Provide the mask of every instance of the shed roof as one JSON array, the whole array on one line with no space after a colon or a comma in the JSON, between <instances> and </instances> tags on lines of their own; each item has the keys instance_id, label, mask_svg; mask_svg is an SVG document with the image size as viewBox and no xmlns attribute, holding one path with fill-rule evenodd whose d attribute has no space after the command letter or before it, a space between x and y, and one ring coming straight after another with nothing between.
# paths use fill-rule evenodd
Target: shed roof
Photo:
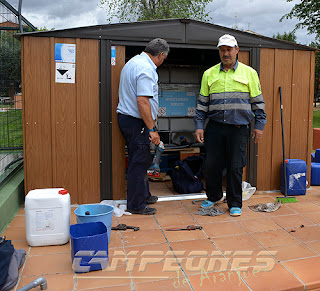
<instances>
[{"instance_id":1,"label":"shed roof","mask_svg":"<svg viewBox=\"0 0 320 291\"><path fill-rule=\"evenodd\" d=\"M147 42L154 38L158 37L166 39L171 44L177 44L200 45L216 46L221 35L228 33L235 36L240 47L273 48L300 50L318 50L304 45L297 44L287 41L279 40L264 36L229 28L213 24L189 19L165 19L163 20L156 20L99 25L58 30L31 32L17 35L20 36L49 37L63 37L93 39L103 39L119 41Z\"/></svg>"}]
</instances>

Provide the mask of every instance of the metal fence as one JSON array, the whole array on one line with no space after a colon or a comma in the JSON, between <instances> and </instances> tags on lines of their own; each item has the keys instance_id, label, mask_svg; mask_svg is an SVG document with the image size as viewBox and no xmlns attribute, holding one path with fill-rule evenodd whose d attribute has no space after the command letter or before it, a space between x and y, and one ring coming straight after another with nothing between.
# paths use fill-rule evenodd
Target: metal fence
<instances>
[{"instance_id":1,"label":"metal fence","mask_svg":"<svg viewBox=\"0 0 320 291\"><path fill-rule=\"evenodd\" d=\"M31 31L36 29L32 24L19 14L17 10L10 5L6 0L0 0L0 185L4 182L9 175L16 169L22 166L23 160L23 143L22 120L22 106L21 83L21 44L19 39L13 36L21 31Z\"/></svg>"}]
</instances>

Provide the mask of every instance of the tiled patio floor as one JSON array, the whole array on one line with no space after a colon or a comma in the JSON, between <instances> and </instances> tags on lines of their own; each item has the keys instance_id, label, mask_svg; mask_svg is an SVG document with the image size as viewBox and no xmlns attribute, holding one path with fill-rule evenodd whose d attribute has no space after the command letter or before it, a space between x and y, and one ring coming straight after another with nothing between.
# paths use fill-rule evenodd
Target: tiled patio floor
<instances>
[{"instance_id":1,"label":"tiled patio floor","mask_svg":"<svg viewBox=\"0 0 320 291\"><path fill-rule=\"evenodd\" d=\"M103 270L80 274L75 274L71 267L70 245L39 247L29 247L25 239L24 212L22 208L10 225L2 234L12 241L16 249L24 248L27 253L26 260L20 271L20 278L15 290L21 288L42 275L48 281L48 290L68 291L78 290L203 290L303 290L320 289L320 187L311 187L305 196L298 197L299 203L284 204L278 211L271 213L252 212L247 206L259 203L274 202L276 196L282 196L277 192L256 194L244 203L242 217L230 217L225 203L220 205L226 214L215 217L194 215L200 205L194 205L191 200L164 202L159 202L154 205L158 210L155 216L124 216L113 220L113 225L120 223L141 227L139 231L112 231L109 249L109 267ZM171 182L153 182L151 186L152 195L173 195ZM165 229L171 227L184 227L188 225L200 225L204 228L200 230L170 232ZM76 223L76 219L72 209L71 223Z\"/></svg>"}]
</instances>

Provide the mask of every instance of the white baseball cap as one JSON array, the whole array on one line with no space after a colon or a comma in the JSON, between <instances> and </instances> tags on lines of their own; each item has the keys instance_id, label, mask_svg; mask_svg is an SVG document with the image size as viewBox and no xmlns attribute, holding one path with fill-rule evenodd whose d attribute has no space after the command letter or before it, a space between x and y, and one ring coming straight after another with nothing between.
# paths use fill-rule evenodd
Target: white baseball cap
<instances>
[{"instance_id":1,"label":"white baseball cap","mask_svg":"<svg viewBox=\"0 0 320 291\"><path fill-rule=\"evenodd\" d=\"M219 38L219 42L217 46L218 47L222 46L226 46L233 47L238 46L237 42L234 36L227 34L224 35Z\"/></svg>"}]
</instances>

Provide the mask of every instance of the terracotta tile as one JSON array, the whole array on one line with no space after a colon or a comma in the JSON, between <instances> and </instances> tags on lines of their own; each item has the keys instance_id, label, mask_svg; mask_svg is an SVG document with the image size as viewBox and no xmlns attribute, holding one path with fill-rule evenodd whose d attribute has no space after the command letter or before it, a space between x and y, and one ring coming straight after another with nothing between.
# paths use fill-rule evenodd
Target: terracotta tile
<instances>
[{"instance_id":1,"label":"terracotta tile","mask_svg":"<svg viewBox=\"0 0 320 291\"><path fill-rule=\"evenodd\" d=\"M119 218L118 217L118 222L122 224L125 224L129 226L135 226L140 227L140 230L146 229L150 229L159 228L159 227L154 217L155 216L144 216L146 217L142 216L144 215L136 216L132 215L134 216L123 216ZM126 230L129 231L133 231L131 230Z\"/></svg>"},{"instance_id":2,"label":"terracotta tile","mask_svg":"<svg viewBox=\"0 0 320 291\"><path fill-rule=\"evenodd\" d=\"M299 239L304 242L319 240L320 240L320 226L307 226L309 227L299 228L295 229L295 232L291 232L292 235L298 239Z\"/></svg>"},{"instance_id":3,"label":"terracotta tile","mask_svg":"<svg viewBox=\"0 0 320 291\"><path fill-rule=\"evenodd\" d=\"M120 266L114 270L110 270L108 269L79 274L76 275L77 286L77 290L83 290L88 289L95 290L98 288L109 287L113 286L126 285L131 284L130 272L126 270L126 266Z\"/></svg>"},{"instance_id":4,"label":"terracotta tile","mask_svg":"<svg viewBox=\"0 0 320 291\"><path fill-rule=\"evenodd\" d=\"M310 189L312 190L307 190L306 193L306 197L305 195L306 200L311 201L320 201L320 191L316 189Z\"/></svg>"},{"instance_id":5,"label":"terracotta tile","mask_svg":"<svg viewBox=\"0 0 320 291\"><path fill-rule=\"evenodd\" d=\"M312 221L317 224L320 224L320 212L311 212L309 213L304 213L303 216L304 216L308 219Z\"/></svg>"},{"instance_id":6,"label":"terracotta tile","mask_svg":"<svg viewBox=\"0 0 320 291\"><path fill-rule=\"evenodd\" d=\"M149 230L141 230L136 232L132 232L122 233L123 240L125 247L129 246L142 245L146 245L158 243L162 243L166 242L165 238L161 230L157 229L153 229Z\"/></svg>"},{"instance_id":7,"label":"terracotta tile","mask_svg":"<svg viewBox=\"0 0 320 291\"><path fill-rule=\"evenodd\" d=\"M240 221L238 223L244 230L250 233L253 232L261 232L273 230L278 229L280 229L281 228L270 219L268 218L260 218L258 219L252 219L248 220Z\"/></svg>"},{"instance_id":8,"label":"terracotta tile","mask_svg":"<svg viewBox=\"0 0 320 291\"><path fill-rule=\"evenodd\" d=\"M304 285L289 271L279 263L272 268L272 265L265 267L272 270L263 271L258 267L254 268L250 268L250 269L246 274L242 274L244 279L252 290L281 290L300 291L304 290Z\"/></svg>"},{"instance_id":9,"label":"terracotta tile","mask_svg":"<svg viewBox=\"0 0 320 291\"><path fill-rule=\"evenodd\" d=\"M306 242L305 244L307 245L312 249L319 254L320 254L320 241L314 241L310 242Z\"/></svg>"},{"instance_id":10,"label":"terracotta tile","mask_svg":"<svg viewBox=\"0 0 320 291\"><path fill-rule=\"evenodd\" d=\"M59 291L67 291L74 290L75 281L74 276L75 278L75 273L66 273L64 274L56 274L46 275L44 276L47 282L47 285L48 289L46 290ZM19 289L25 286L30 283L34 280L40 277L38 276L30 276L26 277L22 277L18 285ZM34 290L40 290L40 287L38 287Z\"/></svg>"},{"instance_id":11,"label":"terracotta tile","mask_svg":"<svg viewBox=\"0 0 320 291\"><path fill-rule=\"evenodd\" d=\"M53 255L31 256L27 258L25 266L23 270L23 276L44 275L48 274L63 273L73 273L72 267L71 256L70 254L55 254Z\"/></svg>"},{"instance_id":12,"label":"terracotta tile","mask_svg":"<svg viewBox=\"0 0 320 291\"><path fill-rule=\"evenodd\" d=\"M212 242L208 239L201 239L197 240L185 241L174 242L170 242L170 245L173 251L177 257L183 257L210 256L212 252L217 252L221 253Z\"/></svg>"},{"instance_id":13,"label":"terracotta tile","mask_svg":"<svg viewBox=\"0 0 320 291\"><path fill-rule=\"evenodd\" d=\"M6 239L9 240L26 240L26 236L25 227L7 227L5 231L3 232L3 236L6 236Z\"/></svg>"},{"instance_id":14,"label":"terracotta tile","mask_svg":"<svg viewBox=\"0 0 320 291\"><path fill-rule=\"evenodd\" d=\"M176 257L178 258L181 265L186 274L190 274L201 273L201 270L204 270L208 272L221 271L225 271L231 268L231 266L226 258L222 254L213 244L210 240L205 240L200 240L188 241L174 242L170 242L170 244Z\"/></svg>"},{"instance_id":15,"label":"terracotta tile","mask_svg":"<svg viewBox=\"0 0 320 291\"><path fill-rule=\"evenodd\" d=\"M299 227L302 225L307 226L315 224L307 218L305 218L308 213L304 213L306 214L301 214L285 215L273 217L271 219L280 226L284 228L294 228Z\"/></svg>"},{"instance_id":16,"label":"terracotta tile","mask_svg":"<svg viewBox=\"0 0 320 291\"><path fill-rule=\"evenodd\" d=\"M132 279L135 284L141 282L160 281L158 280L170 279L179 277L183 276L183 274L180 267L177 262L175 264L176 259L175 258L171 258L172 263L168 264L162 263L154 263L142 264L138 266L135 266L134 270L131 272L132 276ZM164 261L168 263L168 260Z\"/></svg>"},{"instance_id":17,"label":"terracotta tile","mask_svg":"<svg viewBox=\"0 0 320 291\"><path fill-rule=\"evenodd\" d=\"M268 203L273 203L275 202L275 198L274 197L266 196L254 196L256 195L252 196L249 200L246 201L250 204L249 205L263 204Z\"/></svg>"},{"instance_id":18,"label":"terracotta tile","mask_svg":"<svg viewBox=\"0 0 320 291\"><path fill-rule=\"evenodd\" d=\"M165 233L165 235L169 242L178 241L195 240L204 239L208 238L204 231L200 230L196 229L198 230L194 230L188 231L189 230L183 231L164 231Z\"/></svg>"},{"instance_id":19,"label":"terracotta tile","mask_svg":"<svg viewBox=\"0 0 320 291\"><path fill-rule=\"evenodd\" d=\"M185 209L191 214L195 214L200 208L200 203L194 204L193 205L191 200L187 200L185 201L181 201L182 204ZM203 201L202 199L201 201Z\"/></svg>"},{"instance_id":20,"label":"terracotta tile","mask_svg":"<svg viewBox=\"0 0 320 291\"><path fill-rule=\"evenodd\" d=\"M235 222L231 221L229 222L223 222L211 224L202 224L203 229L207 234L210 237L214 237L241 234L246 232Z\"/></svg>"},{"instance_id":21,"label":"terracotta tile","mask_svg":"<svg viewBox=\"0 0 320 291\"><path fill-rule=\"evenodd\" d=\"M17 213L17 215L25 215L25 211L24 207L21 207Z\"/></svg>"},{"instance_id":22,"label":"terracotta tile","mask_svg":"<svg viewBox=\"0 0 320 291\"><path fill-rule=\"evenodd\" d=\"M161 280L153 282L137 283L135 285L135 290L138 291L148 291L152 290L153 291L174 290L191 290L191 289L186 278L181 276L181 277L173 279L167 280Z\"/></svg>"},{"instance_id":23,"label":"terracotta tile","mask_svg":"<svg viewBox=\"0 0 320 291\"><path fill-rule=\"evenodd\" d=\"M140 264L142 258L146 258L144 260L147 258L154 258L155 260L159 260L159 262L164 261L167 256L168 252L170 253L171 249L167 243L162 243L158 244L151 244L147 246L145 245L139 246L125 247L125 251L128 258L129 264Z\"/></svg>"},{"instance_id":24,"label":"terracotta tile","mask_svg":"<svg viewBox=\"0 0 320 291\"><path fill-rule=\"evenodd\" d=\"M119 266L124 266L126 267L128 263L127 262L127 258L123 247L119 248L108 249L108 257L109 258L108 267L112 269L115 268L116 268Z\"/></svg>"},{"instance_id":25,"label":"terracotta tile","mask_svg":"<svg viewBox=\"0 0 320 291\"><path fill-rule=\"evenodd\" d=\"M265 216L269 218L271 217L278 216L294 214L297 214L297 212L291 208L288 207L287 204L283 204L278 210L273 212L267 213L265 213Z\"/></svg>"},{"instance_id":26,"label":"terracotta tile","mask_svg":"<svg viewBox=\"0 0 320 291\"><path fill-rule=\"evenodd\" d=\"M29 255L30 256L40 255L57 254L61 254L65 253L70 254L71 252L71 247L69 241L67 244L54 246L47 246L35 247L31 247L31 249Z\"/></svg>"},{"instance_id":27,"label":"terracotta tile","mask_svg":"<svg viewBox=\"0 0 320 291\"><path fill-rule=\"evenodd\" d=\"M225 211L225 213L221 215L217 216L204 216L193 214L197 211L195 211L192 215L194 219L197 223L201 225L203 224L216 223L220 222L229 221L229 222L232 220L230 215L228 211Z\"/></svg>"},{"instance_id":28,"label":"terracotta tile","mask_svg":"<svg viewBox=\"0 0 320 291\"><path fill-rule=\"evenodd\" d=\"M212 238L212 240L217 247L223 252L228 251L245 250L249 250L251 251L257 249L262 249L262 248L250 235L246 234L239 234L241 235L236 235L232 237L222 237Z\"/></svg>"},{"instance_id":29,"label":"terracotta tile","mask_svg":"<svg viewBox=\"0 0 320 291\"><path fill-rule=\"evenodd\" d=\"M214 256L206 257L196 257L190 258L192 257L184 258L179 258L181 264L184 271L188 276L192 274L200 274L204 272L224 272L232 269L232 265L230 263L224 256L220 255L212 255Z\"/></svg>"},{"instance_id":30,"label":"terracotta tile","mask_svg":"<svg viewBox=\"0 0 320 291\"><path fill-rule=\"evenodd\" d=\"M294 244L269 248L266 250L276 252L275 257L280 261L285 261L297 259L310 257L314 256L318 256L318 254L309 248L305 245L301 243L299 244Z\"/></svg>"},{"instance_id":31,"label":"terracotta tile","mask_svg":"<svg viewBox=\"0 0 320 291\"><path fill-rule=\"evenodd\" d=\"M186 213L186 214L170 214L163 216L157 216L156 218L158 222L163 229L168 228L172 228L187 227L188 225L192 225L196 224L196 222L190 214Z\"/></svg>"},{"instance_id":32,"label":"terracotta tile","mask_svg":"<svg viewBox=\"0 0 320 291\"><path fill-rule=\"evenodd\" d=\"M301 280L305 283L306 287L306 289L313 289L320 288L320 280L319 273L314 270L319 270L320 266L320 257L316 257L314 258L310 258L291 261L286 262L282 263L290 270Z\"/></svg>"},{"instance_id":33,"label":"terracotta tile","mask_svg":"<svg viewBox=\"0 0 320 291\"><path fill-rule=\"evenodd\" d=\"M115 286L100 288L95 288L94 291L106 291L110 290L115 291L131 291L133 290L132 285L133 284L129 284L127 285ZM90 290L89 288L88 290Z\"/></svg>"},{"instance_id":34,"label":"terracotta tile","mask_svg":"<svg viewBox=\"0 0 320 291\"><path fill-rule=\"evenodd\" d=\"M250 267L265 267L269 264L273 264L277 263L277 261L272 252L268 252L268 251L262 248L259 249L242 251L237 251L229 252L227 251L223 253L224 255L228 260L231 264L233 269L240 272L248 272Z\"/></svg>"},{"instance_id":35,"label":"terracotta tile","mask_svg":"<svg viewBox=\"0 0 320 291\"><path fill-rule=\"evenodd\" d=\"M109 246L108 244L109 249L122 247L123 246L122 243L122 237L120 232L116 231L112 231L110 237L110 241Z\"/></svg>"},{"instance_id":36,"label":"terracotta tile","mask_svg":"<svg viewBox=\"0 0 320 291\"><path fill-rule=\"evenodd\" d=\"M220 291L229 290L250 290L246 285L242 278L235 272L228 271L230 272L215 272L211 273L203 272L202 274L194 275L189 275L188 277L192 286L193 290L197 291L201 291L222 290Z\"/></svg>"},{"instance_id":37,"label":"terracotta tile","mask_svg":"<svg viewBox=\"0 0 320 291\"><path fill-rule=\"evenodd\" d=\"M25 227L25 216L23 215L16 215L14 219L13 219L9 225L11 227Z\"/></svg>"},{"instance_id":38,"label":"terracotta tile","mask_svg":"<svg viewBox=\"0 0 320 291\"><path fill-rule=\"evenodd\" d=\"M259 242L262 246L266 248L279 246L298 243L300 242L292 236L287 232L284 230L274 230L274 231L255 233L251 234L254 239Z\"/></svg>"},{"instance_id":39,"label":"terracotta tile","mask_svg":"<svg viewBox=\"0 0 320 291\"><path fill-rule=\"evenodd\" d=\"M247 207L249 206L245 206L243 207L242 208L242 215L240 216L232 217L230 216L232 220L238 221L243 220L254 219L258 219L265 218L265 213L261 212L257 212L253 211L252 210ZM229 214L229 209L227 213Z\"/></svg>"},{"instance_id":40,"label":"terracotta tile","mask_svg":"<svg viewBox=\"0 0 320 291\"><path fill-rule=\"evenodd\" d=\"M183 214L187 215L188 213L187 209L184 207L183 206L180 201L172 201L168 202L159 202L155 204L154 204L151 206L157 209L157 211L155 215L156 218L165 216L170 215L176 215Z\"/></svg>"},{"instance_id":41,"label":"terracotta tile","mask_svg":"<svg viewBox=\"0 0 320 291\"><path fill-rule=\"evenodd\" d=\"M26 240L18 240L16 241L15 240L11 241L11 242L15 249L20 250L18 249L23 249L27 252L28 252L30 247Z\"/></svg>"},{"instance_id":42,"label":"terracotta tile","mask_svg":"<svg viewBox=\"0 0 320 291\"><path fill-rule=\"evenodd\" d=\"M287 206L289 207L295 211L299 213L304 213L311 212L320 211L320 206L312 202L300 202L298 203L291 203Z\"/></svg>"},{"instance_id":43,"label":"terracotta tile","mask_svg":"<svg viewBox=\"0 0 320 291\"><path fill-rule=\"evenodd\" d=\"M276 199L278 197L283 196L280 191L271 191L273 192L268 191L267 190L266 195Z\"/></svg>"}]
</instances>

